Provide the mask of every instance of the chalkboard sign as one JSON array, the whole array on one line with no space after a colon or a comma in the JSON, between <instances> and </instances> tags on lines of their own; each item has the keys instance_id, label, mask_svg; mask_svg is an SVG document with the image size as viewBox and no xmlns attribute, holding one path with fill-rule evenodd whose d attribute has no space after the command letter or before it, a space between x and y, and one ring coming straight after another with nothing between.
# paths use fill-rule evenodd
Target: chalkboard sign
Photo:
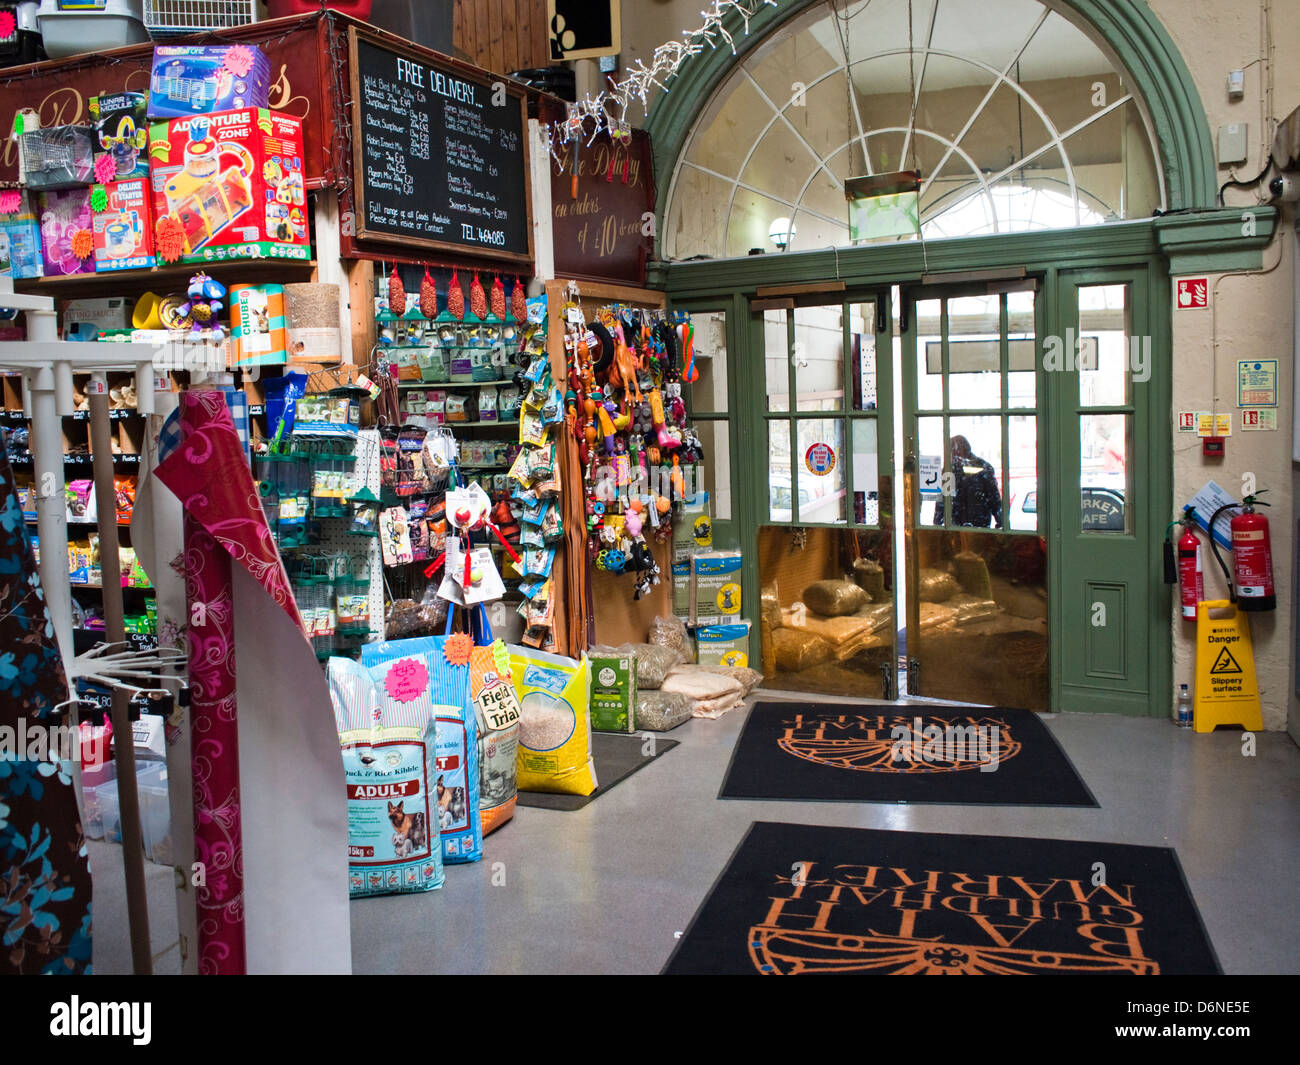
<instances>
[{"instance_id":1,"label":"chalkboard sign","mask_svg":"<svg viewBox=\"0 0 1300 1065\"><path fill-rule=\"evenodd\" d=\"M532 257L525 100L523 86L490 77L447 58L431 62L422 50L375 40L352 26L350 34L353 150L357 238L492 258L527 261Z\"/></svg>"}]
</instances>

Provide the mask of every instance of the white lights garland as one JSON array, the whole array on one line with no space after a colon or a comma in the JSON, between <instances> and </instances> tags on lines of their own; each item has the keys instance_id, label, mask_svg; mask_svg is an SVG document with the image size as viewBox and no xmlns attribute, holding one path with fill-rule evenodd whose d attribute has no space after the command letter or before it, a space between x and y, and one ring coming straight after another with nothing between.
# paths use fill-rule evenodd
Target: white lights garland
<instances>
[{"instance_id":1,"label":"white lights garland","mask_svg":"<svg viewBox=\"0 0 1300 1065\"><path fill-rule=\"evenodd\" d=\"M668 91L667 83L687 60L709 48L715 50L722 41L736 54L735 40L723 21L734 13L742 20L745 37L749 32L749 23L763 6L778 7L777 0L714 0L712 9L700 12L705 21L700 28L685 35L682 40L668 42L657 47L649 68L639 58L626 77L593 97L589 94L570 106L566 119L547 126L549 150L558 163L563 163L557 148L584 139L588 147L603 130L616 140L632 136L628 112L634 101L640 101L643 113L647 110L647 98L653 87Z\"/></svg>"}]
</instances>

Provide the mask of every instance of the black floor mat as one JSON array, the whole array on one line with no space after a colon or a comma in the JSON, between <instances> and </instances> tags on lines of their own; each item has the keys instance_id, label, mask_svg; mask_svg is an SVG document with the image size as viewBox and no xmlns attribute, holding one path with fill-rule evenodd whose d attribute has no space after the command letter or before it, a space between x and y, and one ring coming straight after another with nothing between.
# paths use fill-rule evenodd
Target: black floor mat
<instances>
[{"instance_id":1,"label":"black floor mat","mask_svg":"<svg viewBox=\"0 0 1300 1065\"><path fill-rule=\"evenodd\" d=\"M592 732L592 751L598 788L589 796L518 791L517 806L570 811L580 809L610 790L622 781L679 744L676 740L665 739L657 735L653 736L653 754L645 754L647 740L639 734Z\"/></svg>"},{"instance_id":2,"label":"black floor mat","mask_svg":"<svg viewBox=\"0 0 1300 1065\"><path fill-rule=\"evenodd\" d=\"M1027 710L914 704L898 706L768 700L754 705L739 737L719 797L735 799L1066 806L1097 806L1094 798L1037 714Z\"/></svg>"},{"instance_id":3,"label":"black floor mat","mask_svg":"<svg viewBox=\"0 0 1300 1065\"><path fill-rule=\"evenodd\" d=\"M753 824L689 927L665 969L666 974L1097 975L1217 974L1221 971L1173 849L1096 842L916 833L760 822Z\"/></svg>"}]
</instances>

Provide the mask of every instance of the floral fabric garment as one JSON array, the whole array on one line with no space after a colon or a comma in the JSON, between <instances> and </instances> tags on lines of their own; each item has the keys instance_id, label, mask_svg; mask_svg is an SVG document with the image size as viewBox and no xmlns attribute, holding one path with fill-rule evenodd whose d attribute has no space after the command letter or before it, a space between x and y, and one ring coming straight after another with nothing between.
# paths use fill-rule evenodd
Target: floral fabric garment
<instances>
[{"instance_id":1,"label":"floral fabric garment","mask_svg":"<svg viewBox=\"0 0 1300 1065\"><path fill-rule=\"evenodd\" d=\"M0 451L0 974L83 974L91 972L91 881L89 865L72 780L59 764L59 753L71 758L71 747L53 709L67 698L67 683L8 461Z\"/></svg>"}]
</instances>

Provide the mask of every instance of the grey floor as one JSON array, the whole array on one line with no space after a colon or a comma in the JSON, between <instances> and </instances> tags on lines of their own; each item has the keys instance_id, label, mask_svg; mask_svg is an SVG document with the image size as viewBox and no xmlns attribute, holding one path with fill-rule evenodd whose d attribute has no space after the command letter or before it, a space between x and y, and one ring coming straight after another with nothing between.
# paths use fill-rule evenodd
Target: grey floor
<instances>
[{"instance_id":1,"label":"grey floor","mask_svg":"<svg viewBox=\"0 0 1300 1065\"><path fill-rule=\"evenodd\" d=\"M1241 733L1193 734L1161 720L1066 714L1043 717L1101 805L1091 809L754 802L715 798L746 712L740 709L717 721L693 720L668 734L682 744L576 813L521 808L512 822L487 839L482 864L449 867L445 888L433 893L358 900L351 904L353 969L359 973L656 973L753 820L907 830L1090 840L1174 847L1222 965L1227 974L1300 973L1300 916L1291 887L1300 879L1300 751L1284 733L1259 734L1255 757L1243 757ZM119 848L91 844L95 887L95 969L102 973L130 971ZM179 971L170 869L148 866L156 972ZM763 699L792 698L788 693L755 693Z\"/></svg>"}]
</instances>

